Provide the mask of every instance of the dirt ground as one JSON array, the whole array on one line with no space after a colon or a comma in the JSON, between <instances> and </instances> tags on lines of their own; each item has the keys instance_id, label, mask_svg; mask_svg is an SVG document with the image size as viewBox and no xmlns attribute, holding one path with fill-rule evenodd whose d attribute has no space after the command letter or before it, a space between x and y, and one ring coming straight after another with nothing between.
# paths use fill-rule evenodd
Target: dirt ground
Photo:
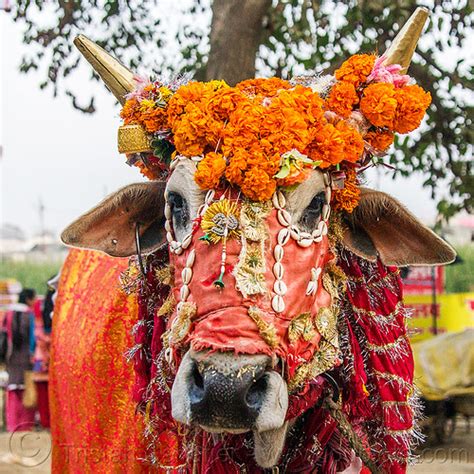
<instances>
[{"instance_id":1,"label":"dirt ground","mask_svg":"<svg viewBox=\"0 0 474 474\"><path fill-rule=\"evenodd\" d=\"M0 434L0 474L46 474L51 472L51 458L50 453L51 441L49 432L41 431L37 432L27 432L10 434L4 432ZM419 451L421 463L409 468L408 473L428 473L432 474L445 473L455 474L474 473L474 420L471 421L471 429L469 433L466 424L463 420L458 420L458 425L451 441L442 446L425 444Z\"/></svg>"}]
</instances>

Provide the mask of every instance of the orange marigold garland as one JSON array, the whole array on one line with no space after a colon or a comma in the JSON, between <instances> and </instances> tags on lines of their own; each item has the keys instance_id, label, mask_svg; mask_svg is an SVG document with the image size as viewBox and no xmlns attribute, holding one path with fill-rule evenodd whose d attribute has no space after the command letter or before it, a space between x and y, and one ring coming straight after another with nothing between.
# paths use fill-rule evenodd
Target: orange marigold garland
<instances>
[{"instance_id":1,"label":"orange marigold garland","mask_svg":"<svg viewBox=\"0 0 474 474\"><path fill-rule=\"evenodd\" d=\"M217 188L226 181L234 186L238 186L245 196L256 201L269 200L277 187L295 186L305 180L313 168L338 170L338 179L344 174L345 184L344 189L335 191L334 205L349 212L357 204L359 196L356 177L357 169L370 161L373 155L381 157L394 140L394 133L408 133L419 126L431 99L430 95L417 85L408 85L410 77L400 74L401 67L397 65L384 66L385 58L367 54L350 56L335 72L335 78L324 79L324 87L316 87L321 96L313 90L311 81L296 81L292 83L278 78L246 80L231 88L224 81L196 82L167 84L139 79L137 90L129 95L121 113L125 124L140 124L151 136L154 155L149 161L154 167L139 158L129 159L130 164L137 164L143 173L150 176L160 169L155 160L167 165L175 154L191 157L200 155L194 180L203 189Z\"/></svg>"}]
</instances>

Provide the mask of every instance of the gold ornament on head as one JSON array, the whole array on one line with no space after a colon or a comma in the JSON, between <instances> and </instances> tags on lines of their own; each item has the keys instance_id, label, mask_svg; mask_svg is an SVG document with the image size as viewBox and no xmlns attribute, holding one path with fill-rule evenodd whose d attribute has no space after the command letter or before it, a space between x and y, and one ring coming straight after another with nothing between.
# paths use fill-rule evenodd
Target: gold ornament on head
<instances>
[{"instance_id":1,"label":"gold ornament on head","mask_svg":"<svg viewBox=\"0 0 474 474\"><path fill-rule=\"evenodd\" d=\"M133 73L116 59L99 46L84 35L79 35L74 40L74 44L104 82L108 88L122 105L126 102L125 95L133 91L136 86Z\"/></svg>"},{"instance_id":2,"label":"gold ornament on head","mask_svg":"<svg viewBox=\"0 0 474 474\"><path fill-rule=\"evenodd\" d=\"M428 8L422 7L418 7L405 24L396 37L384 55L386 58L384 62L385 65L399 64L402 68L400 72L402 74L406 74L419 39L429 14Z\"/></svg>"}]
</instances>

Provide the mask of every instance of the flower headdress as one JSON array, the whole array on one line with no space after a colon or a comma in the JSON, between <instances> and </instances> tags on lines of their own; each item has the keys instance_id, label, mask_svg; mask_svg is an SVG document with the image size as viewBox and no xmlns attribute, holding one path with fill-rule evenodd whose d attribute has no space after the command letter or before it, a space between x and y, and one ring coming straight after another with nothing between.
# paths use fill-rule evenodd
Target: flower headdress
<instances>
[{"instance_id":1,"label":"flower headdress","mask_svg":"<svg viewBox=\"0 0 474 474\"><path fill-rule=\"evenodd\" d=\"M195 82L176 81L168 83L138 77L85 37L77 37L76 44L123 105L121 115L125 124L119 128L119 151L127 154L129 163L138 166L144 175L153 180L162 177L176 156L186 156L197 162L195 181L203 189L216 189L224 182L238 187L245 196L255 201L267 201L279 187L285 188L297 185L307 177L311 169L319 167L331 173L333 185L333 206L351 212L359 201L357 173L375 157L382 157L394 140L394 133L407 133L418 128L432 97L405 74L427 16L426 10L420 8L413 15L384 55L355 54L344 62L334 75L288 81L276 78L246 80L232 87L223 81Z\"/></svg>"}]
</instances>

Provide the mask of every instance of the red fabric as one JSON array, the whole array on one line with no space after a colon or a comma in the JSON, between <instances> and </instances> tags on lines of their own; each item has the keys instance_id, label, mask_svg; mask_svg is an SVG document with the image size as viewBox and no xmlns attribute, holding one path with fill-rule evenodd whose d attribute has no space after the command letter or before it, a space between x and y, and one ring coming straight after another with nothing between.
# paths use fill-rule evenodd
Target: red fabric
<instances>
[{"instance_id":1,"label":"red fabric","mask_svg":"<svg viewBox=\"0 0 474 474\"><path fill-rule=\"evenodd\" d=\"M44 381L39 382L35 382L37 393L37 408L39 413L41 426L44 428L50 428L50 416L49 405L48 386L48 382Z\"/></svg>"},{"instance_id":2,"label":"red fabric","mask_svg":"<svg viewBox=\"0 0 474 474\"><path fill-rule=\"evenodd\" d=\"M8 432L21 431L29 431L34 428L35 420L35 408L25 408L22 401L23 400L24 390L20 389L8 390L7 388L6 395L6 427Z\"/></svg>"}]
</instances>

